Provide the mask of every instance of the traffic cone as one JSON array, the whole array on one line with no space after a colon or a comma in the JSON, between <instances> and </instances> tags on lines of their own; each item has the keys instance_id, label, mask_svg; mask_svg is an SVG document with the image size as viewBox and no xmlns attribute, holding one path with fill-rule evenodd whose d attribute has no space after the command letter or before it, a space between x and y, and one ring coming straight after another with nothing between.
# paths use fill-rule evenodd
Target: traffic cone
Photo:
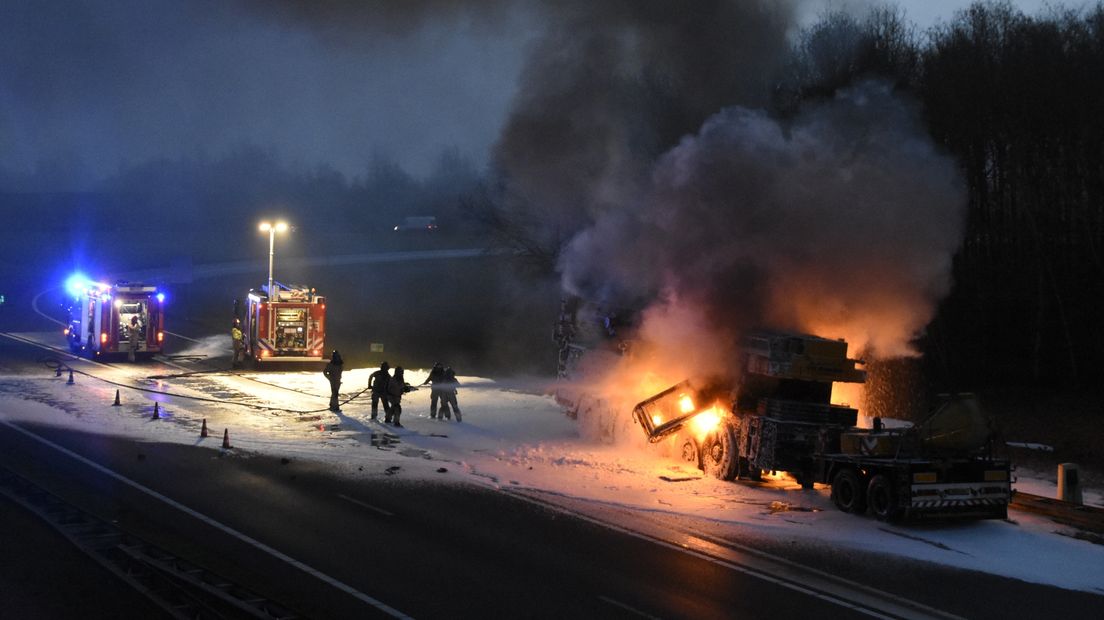
<instances>
[{"instance_id":1,"label":"traffic cone","mask_svg":"<svg viewBox=\"0 0 1104 620\"><path fill-rule=\"evenodd\" d=\"M55 377L61 377L62 375L62 370L60 364L58 367L57 365Z\"/></svg>"},{"instance_id":2,"label":"traffic cone","mask_svg":"<svg viewBox=\"0 0 1104 620\"><path fill-rule=\"evenodd\" d=\"M223 449L231 449L232 447L230 444L228 433L228 429L224 429L224 436L222 446Z\"/></svg>"},{"instance_id":3,"label":"traffic cone","mask_svg":"<svg viewBox=\"0 0 1104 620\"><path fill-rule=\"evenodd\" d=\"M155 404L153 412L152 419L158 419L160 418L159 409L159 405L156 401Z\"/></svg>"},{"instance_id":4,"label":"traffic cone","mask_svg":"<svg viewBox=\"0 0 1104 620\"><path fill-rule=\"evenodd\" d=\"M206 438L209 436L208 431L206 420L205 417L202 421L202 425L201 432L200 434L201 438Z\"/></svg>"},{"instance_id":5,"label":"traffic cone","mask_svg":"<svg viewBox=\"0 0 1104 620\"><path fill-rule=\"evenodd\" d=\"M67 385L72 385L75 383L74 380L74 374L72 369L69 369L68 379L67 381Z\"/></svg>"},{"instance_id":6,"label":"traffic cone","mask_svg":"<svg viewBox=\"0 0 1104 620\"><path fill-rule=\"evenodd\" d=\"M113 406L121 406L120 397L120 390L118 389L117 388L114 401L112 405Z\"/></svg>"}]
</instances>

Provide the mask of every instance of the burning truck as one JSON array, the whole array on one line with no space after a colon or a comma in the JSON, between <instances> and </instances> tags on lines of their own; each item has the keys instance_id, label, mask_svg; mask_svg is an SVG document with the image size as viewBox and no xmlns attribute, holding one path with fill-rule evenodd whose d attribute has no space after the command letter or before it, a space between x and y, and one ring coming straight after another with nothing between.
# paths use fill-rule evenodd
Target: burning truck
<instances>
[{"instance_id":1,"label":"burning truck","mask_svg":"<svg viewBox=\"0 0 1104 620\"><path fill-rule=\"evenodd\" d=\"M632 415L652 444L671 439L680 448L682 457L718 479L759 481L764 472L788 472L807 489L818 483L830 484L833 503L844 512L869 513L882 520L939 516L1005 518L1010 497L1010 462L993 453L999 443L994 429L971 396L944 397L943 402L918 425L890 430L876 417L872 429L856 428L858 410L831 402L833 383L863 383L866 376L858 360L847 358L847 342L799 334L759 331L747 335L736 361L736 378L733 385L679 383L637 404Z\"/></svg>"}]
</instances>

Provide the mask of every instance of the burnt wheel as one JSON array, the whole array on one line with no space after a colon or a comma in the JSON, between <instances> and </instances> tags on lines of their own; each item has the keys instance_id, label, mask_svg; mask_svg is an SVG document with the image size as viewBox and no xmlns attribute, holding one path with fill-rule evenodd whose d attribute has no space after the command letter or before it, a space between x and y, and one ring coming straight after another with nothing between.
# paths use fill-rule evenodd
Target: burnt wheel
<instances>
[{"instance_id":1,"label":"burnt wheel","mask_svg":"<svg viewBox=\"0 0 1104 620\"><path fill-rule=\"evenodd\" d=\"M704 473L722 480L733 480L736 476L738 471L739 457L737 448L735 424L725 417L714 431L710 432L703 443L701 459Z\"/></svg>"},{"instance_id":2,"label":"burnt wheel","mask_svg":"<svg viewBox=\"0 0 1104 620\"><path fill-rule=\"evenodd\" d=\"M867 488L867 499L871 514L880 520L889 521L898 517L900 512L898 500L891 480L883 474L878 474L871 479Z\"/></svg>"},{"instance_id":3,"label":"burnt wheel","mask_svg":"<svg viewBox=\"0 0 1104 620\"><path fill-rule=\"evenodd\" d=\"M691 463L698 468L702 468L702 463L701 452L699 445L695 439L688 437L685 438L681 447L681 459L686 462Z\"/></svg>"},{"instance_id":4,"label":"burnt wheel","mask_svg":"<svg viewBox=\"0 0 1104 620\"><path fill-rule=\"evenodd\" d=\"M862 513L865 508L864 488L856 471L847 467L838 471L833 478L831 493L832 500L841 511L851 513Z\"/></svg>"}]
</instances>

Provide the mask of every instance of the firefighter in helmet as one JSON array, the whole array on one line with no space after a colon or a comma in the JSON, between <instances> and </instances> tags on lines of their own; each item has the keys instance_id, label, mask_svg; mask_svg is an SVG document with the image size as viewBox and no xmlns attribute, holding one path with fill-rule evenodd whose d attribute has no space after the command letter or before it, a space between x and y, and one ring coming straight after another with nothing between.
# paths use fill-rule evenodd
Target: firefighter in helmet
<instances>
[{"instance_id":1,"label":"firefighter in helmet","mask_svg":"<svg viewBox=\"0 0 1104 620\"><path fill-rule=\"evenodd\" d=\"M438 410L438 402L444 400L444 395L440 386L444 377L444 367L441 362L435 362L430 372L425 380L421 385L431 384L430 401L430 411L432 419L436 419Z\"/></svg>"},{"instance_id":2,"label":"firefighter in helmet","mask_svg":"<svg viewBox=\"0 0 1104 620\"><path fill-rule=\"evenodd\" d=\"M391 410L390 399L387 392L387 387L392 375L389 374L390 366L388 362L384 361L378 370L372 373L369 378L368 386L371 391L371 419L376 421L378 413L378 408L381 400L385 414L385 420L389 421L391 417Z\"/></svg>"},{"instance_id":3,"label":"firefighter in helmet","mask_svg":"<svg viewBox=\"0 0 1104 620\"><path fill-rule=\"evenodd\" d=\"M324 376L328 379L331 389L331 394L329 408L330 412L340 413L339 402L339 393L343 368L343 360L338 351L334 350L331 355L330 361L326 366L323 371Z\"/></svg>"},{"instance_id":4,"label":"firefighter in helmet","mask_svg":"<svg viewBox=\"0 0 1104 620\"><path fill-rule=\"evenodd\" d=\"M236 369L241 368L242 364L244 348L244 335L240 327L240 320L235 318L233 323L231 332L233 348L233 352L232 369Z\"/></svg>"},{"instance_id":5,"label":"firefighter in helmet","mask_svg":"<svg viewBox=\"0 0 1104 620\"><path fill-rule=\"evenodd\" d=\"M136 353L139 347L141 327L138 316L136 315L131 317L129 325L128 338L128 361L132 362L136 361Z\"/></svg>"}]
</instances>

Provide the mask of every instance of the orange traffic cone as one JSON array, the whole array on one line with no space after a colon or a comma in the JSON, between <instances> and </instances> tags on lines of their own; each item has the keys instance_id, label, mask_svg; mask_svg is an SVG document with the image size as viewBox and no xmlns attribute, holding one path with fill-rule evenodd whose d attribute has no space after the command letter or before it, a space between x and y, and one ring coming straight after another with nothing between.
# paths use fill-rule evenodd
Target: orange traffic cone
<instances>
[{"instance_id":1,"label":"orange traffic cone","mask_svg":"<svg viewBox=\"0 0 1104 620\"><path fill-rule=\"evenodd\" d=\"M230 444L228 433L228 429L224 429L224 436L222 446L223 449L231 449L232 447Z\"/></svg>"},{"instance_id":2,"label":"orange traffic cone","mask_svg":"<svg viewBox=\"0 0 1104 620\"><path fill-rule=\"evenodd\" d=\"M156 401L155 404L153 412L152 419L158 419L160 418L159 409L159 405Z\"/></svg>"},{"instance_id":3,"label":"orange traffic cone","mask_svg":"<svg viewBox=\"0 0 1104 620\"><path fill-rule=\"evenodd\" d=\"M201 432L200 434L201 438L207 438L209 434L208 435L208 430L207 425L205 417L202 421L202 425Z\"/></svg>"},{"instance_id":4,"label":"orange traffic cone","mask_svg":"<svg viewBox=\"0 0 1104 620\"><path fill-rule=\"evenodd\" d=\"M114 401L112 405L113 406L121 406L120 397L120 390L118 389L117 388Z\"/></svg>"},{"instance_id":5,"label":"orange traffic cone","mask_svg":"<svg viewBox=\"0 0 1104 620\"><path fill-rule=\"evenodd\" d=\"M74 374L72 369L69 369L68 379L67 381L67 385L72 385L75 383L74 380Z\"/></svg>"}]
</instances>

